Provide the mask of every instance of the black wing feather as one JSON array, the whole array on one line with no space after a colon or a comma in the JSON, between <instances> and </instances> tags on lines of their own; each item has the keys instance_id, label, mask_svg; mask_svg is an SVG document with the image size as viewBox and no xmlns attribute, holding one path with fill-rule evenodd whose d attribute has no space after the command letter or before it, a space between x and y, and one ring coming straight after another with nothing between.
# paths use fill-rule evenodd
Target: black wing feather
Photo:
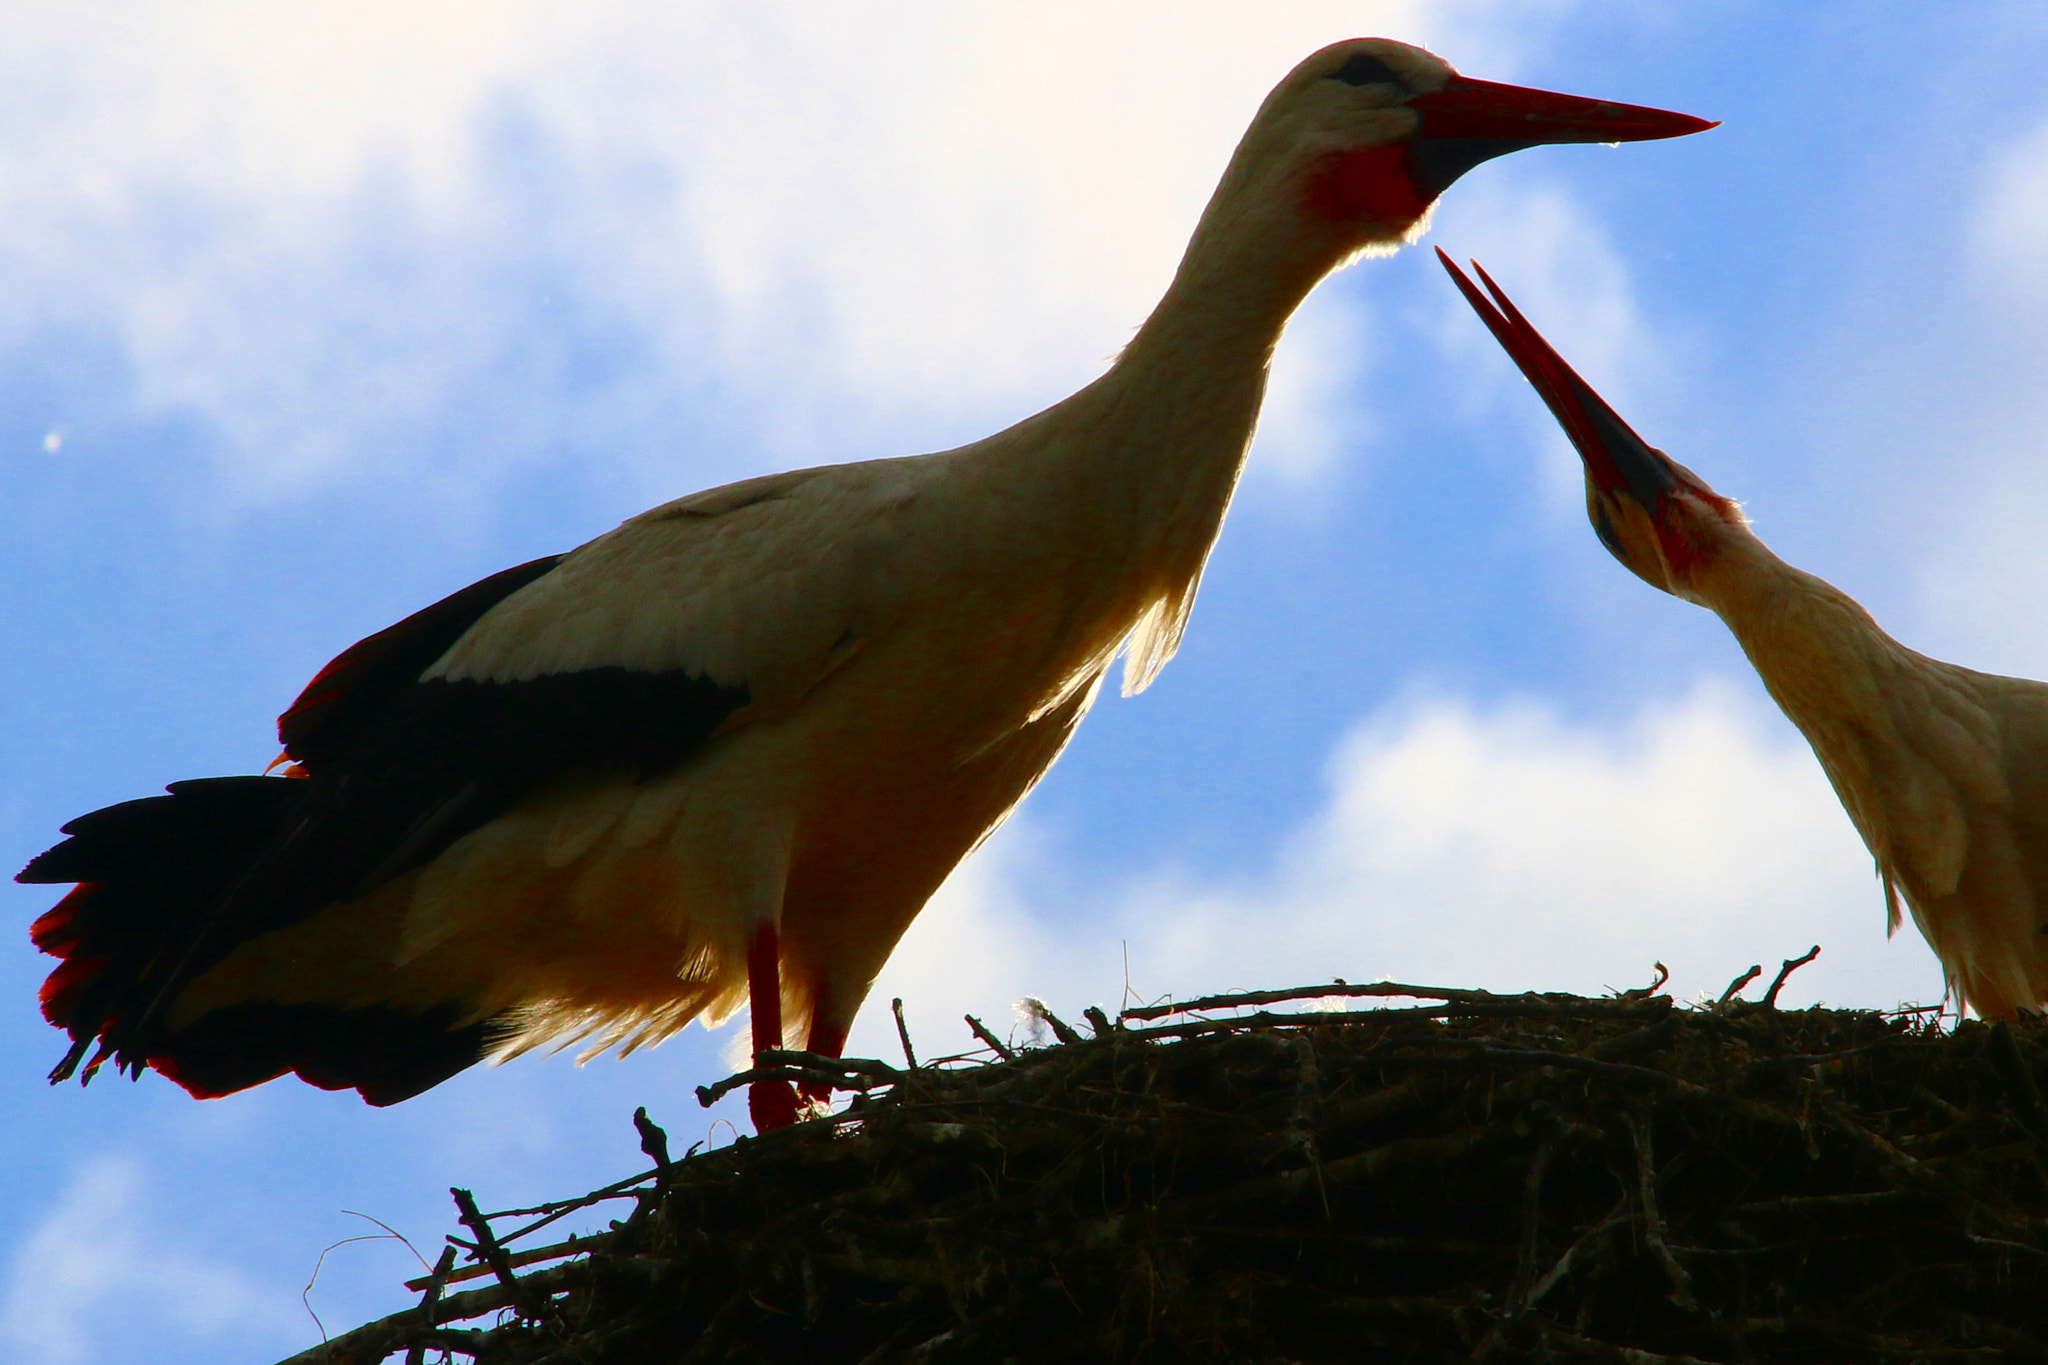
<instances>
[{"instance_id":1,"label":"black wing feather","mask_svg":"<svg viewBox=\"0 0 2048 1365\"><path fill-rule=\"evenodd\" d=\"M480 1058L492 1040L493 1021L463 1026L457 1001L424 1013L253 1002L215 1011L175 1032L161 1022L183 987L247 941L361 896L436 857L454 842L550 784L601 774L642 781L678 766L748 699L748 691L682 675L605 667L511 683L420 679L493 606L555 568L560 556L530 562L483 580L352 646L321 671L278 722L299 776L222 778L175 784L170 795L125 803L80 817L64 828L71 838L30 863L18 880L83 884L37 925L37 944L66 959L44 987L45 1015L71 1032L76 1045L52 1079L68 1076L96 1039L102 1056L133 1072L152 1064L197 1094L223 1094L292 1070L330 1089L353 1085L375 1104L406 1098Z\"/></svg>"}]
</instances>

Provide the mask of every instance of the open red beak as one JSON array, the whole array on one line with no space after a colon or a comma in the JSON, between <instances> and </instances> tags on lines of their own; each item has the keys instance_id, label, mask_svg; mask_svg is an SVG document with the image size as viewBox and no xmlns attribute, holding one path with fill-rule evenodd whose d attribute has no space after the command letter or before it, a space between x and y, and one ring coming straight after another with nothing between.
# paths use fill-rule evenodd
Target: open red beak
<instances>
[{"instance_id":1,"label":"open red beak","mask_svg":"<svg viewBox=\"0 0 2048 1365\"><path fill-rule=\"evenodd\" d=\"M1494 297L1488 299L1439 247L1437 256L1474 309L1535 388L1579 452L1592 480L1607 491L1626 494L1654 516L1665 495L1692 482L1683 470L1660 451L1650 446L1563 360L1476 261L1472 265Z\"/></svg>"},{"instance_id":2,"label":"open red beak","mask_svg":"<svg viewBox=\"0 0 2048 1365\"><path fill-rule=\"evenodd\" d=\"M1601 143L1660 139L1687 135L1715 127L1718 123L1675 112L1532 89L1453 75L1442 89L1414 97L1407 106L1423 116L1418 138L1497 139L1525 144L1592 142Z\"/></svg>"}]
</instances>

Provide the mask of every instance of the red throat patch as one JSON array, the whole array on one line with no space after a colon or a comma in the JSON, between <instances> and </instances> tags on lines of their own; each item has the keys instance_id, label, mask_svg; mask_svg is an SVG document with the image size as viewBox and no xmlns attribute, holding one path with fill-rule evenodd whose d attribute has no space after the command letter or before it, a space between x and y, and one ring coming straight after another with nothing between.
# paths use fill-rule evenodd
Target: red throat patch
<instances>
[{"instance_id":1,"label":"red throat patch","mask_svg":"<svg viewBox=\"0 0 2048 1365\"><path fill-rule=\"evenodd\" d=\"M1417 191L1407 168L1405 143L1325 154L1309 169L1305 197L1306 207L1317 216L1349 227L1375 223L1399 230L1422 216L1430 202Z\"/></svg>"}]
</instances>

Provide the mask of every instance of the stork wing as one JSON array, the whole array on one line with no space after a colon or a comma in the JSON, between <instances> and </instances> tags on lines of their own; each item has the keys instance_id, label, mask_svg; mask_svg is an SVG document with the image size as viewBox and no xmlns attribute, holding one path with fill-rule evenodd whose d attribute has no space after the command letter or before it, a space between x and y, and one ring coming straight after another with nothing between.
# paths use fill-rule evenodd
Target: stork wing
<instances>
[{"instance_id":1,"label":"stork wing","mask_svg":"<svg viewBox=\"0 0 2048 1365\"><path fill-rule=\"evenodd\" d=\"M676 767L764 692L792 705L849 650L849 581L860 579L863 508L906 500L886 479L877 505L872 474L834 481L808 471L723 488L656 509L569 555L540 560L492 576L349 648L319 673L280 721L280 732L303 780L245 777L176 784L170 794L93 812L65 827L71 838L29 864L21 881L83 884L37 926L37 943L65 960L44 988L45 1014L71 1031L76 1044L56 1074L70 1075L95 1039L124 1065L175 1070L159 1021L185 985L245 942L359 897L434 857L541 789L586 775L641 781ZM343 1057L320 1072L348 1083L380 1066L365 1097L403 1098L478 1056L482 1025L451 1032L449 1019L359 1020L432 1040L432 1048L377 1041L378 1058ZM284 1064L238 1054L201 1088L210 1094L267 1079ZM410 1049L405 1065L394 1070L383 1059Z\"/></svg>"},{"instance_id":2,"label":"stork wing","mask_svg":"<svg viewBox=\"0 0 2048 1365\"><path fill-rule=\"evenodd\" d=\"M681 674L748 691L747 718L787 711L842 658L847 648L894 617L888 594L930 577L933 565L906 565L902 513L938 464L929 456L792 471L715 489L653 509L577 550L554 571L498 605L427 672L429 680L513 683L612 667L659 675Z\"/></svg>"}]
</instances>

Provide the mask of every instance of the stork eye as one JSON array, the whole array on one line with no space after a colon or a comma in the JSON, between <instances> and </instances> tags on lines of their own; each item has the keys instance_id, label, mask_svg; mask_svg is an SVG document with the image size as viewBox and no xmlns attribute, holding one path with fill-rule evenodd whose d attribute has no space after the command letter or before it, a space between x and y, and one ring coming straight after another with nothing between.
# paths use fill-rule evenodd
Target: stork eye
<instances>
[{"instance_id":1,"label":"stork eye","mask_svg":"<svg viewBox=\"0 0 2048 1365\"><path fill-rule=\"evenodd\" d=\"M1399 77L1381 58L1362 53L1353 55L1341 68L1329 77L1353 86L1361 86L1378 83L1402 84Z\"/></svg>"}]
</instances>

